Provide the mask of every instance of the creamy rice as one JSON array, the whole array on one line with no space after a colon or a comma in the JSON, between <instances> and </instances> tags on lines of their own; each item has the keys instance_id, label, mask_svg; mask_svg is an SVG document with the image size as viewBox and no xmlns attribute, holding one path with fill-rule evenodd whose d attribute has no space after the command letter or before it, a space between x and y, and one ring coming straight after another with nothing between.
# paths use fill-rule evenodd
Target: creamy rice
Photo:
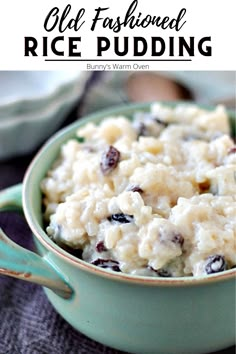
<instances>
[{"instance_id":1,"label":"creamy rice","mask_svg":"<svg viewBox=\"0 0 236 354\"><path fill-rule=\"evenodd\" d=\"M60 155L52 168L42 182L42 191L44 195L45 217L48 223L47 233L57 243L69 251L81 249L81 258L98 266L137 275L160 276L178 276L210 274L232 268L236 263L236 158L234 141L230 137L228 118L222 105L209 112L194 106L179 105L175 108L170 108L160 104L153 104L149 113L136 112L133 122L122 116L106 118L100 125L89 123L77 131L77 136L62 146Z\"/></svg>"}]
</instances>

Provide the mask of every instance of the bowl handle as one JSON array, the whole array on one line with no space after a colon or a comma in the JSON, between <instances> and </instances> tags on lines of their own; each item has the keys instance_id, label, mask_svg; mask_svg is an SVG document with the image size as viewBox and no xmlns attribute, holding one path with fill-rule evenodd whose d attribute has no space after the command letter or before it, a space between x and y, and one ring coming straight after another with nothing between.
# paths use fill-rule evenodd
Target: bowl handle
<instances>
[{"instance_id":1,"label":"bowl handle","mask_svg":"<svg viewBox=\"0 0 236 354\"><path fill-rule=\"evenodd\" d=\"M41 257L35 253L25 249L18 245L8 238L0 227L0 274L6 275L31 282L36 283L49 288L62 297L66 299L70 298L73 292L71 288L62 276L62 275L58 273L46 257ZM20 184L6 189L0 192L0 211L17 211L23 213L22 202L22 185Z\"/></svg>"}]
</instances>

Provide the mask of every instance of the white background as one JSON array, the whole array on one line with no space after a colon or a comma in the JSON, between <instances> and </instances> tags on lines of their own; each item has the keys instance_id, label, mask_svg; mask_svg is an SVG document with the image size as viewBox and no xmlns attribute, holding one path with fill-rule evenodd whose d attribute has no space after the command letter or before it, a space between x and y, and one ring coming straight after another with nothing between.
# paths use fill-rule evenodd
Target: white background
<instances>
[{"instance_id":1,"label":"white background","mask_svg":"<svg viewBox=\"0 0 236 354\"><path fill-rule=\"evenodd\" d=\"M119 16L123 19L132 1L118 0L71 0L70 2L62 0L58 1L50 0L41 1L25 0L10 0L1 2L0 19L0 70L38 70L75 69L87 70L87 62L76 61L72 62L46 62L42 54L41 44L43 35L53 38L59 35L65 35L65 41L63 45L65 49L65 59L68 54L67 37L81 36L81 42L78 46L82 54L81 59L85 59L93 65L105 65L107 62L90 62L89 59L96 59L97 36L108 36L113 44L113 36L130 36L130 54L124 58L132 58L132 36L144 36L149 44L152 36L160 36L166 39L170 36L181 36L185 37L194 36L196 45L200 37L211 36L212 56L210 57L200 55L196 46L195 55L190 62L166 62L162 61L150 62L140 62L139 64L149 64L149 70L236 70L235 20L234 1L230 0L221 1L209 0L200 0L196 1L186 0L167 0L163 1L149 0L139 0L135 14L142 12L144 16L148 14L164 17L176 18L180 10L185 7L187 12L184 18L186 22L182 29L178 32L172 29L164 30L150 25L147 29L138 28L134 29L124 28L120 33L116 34L107 29L102 29L100 22L93 33L90 29L97 6L110 7L103 15L115 18ZM85 23L79 31L69 30L61 34L56 30L50 33L45 32L43 25L46 15L55 6L59 7L61 13L69 2L72 6L72 10L68 16L68 20L75 17L79 9L84 7L86 11L84 18ZM38 57L24 57L24 39L28 36L37 37L39 44ZM114 54L112 43L111 48L103 55L103 59L116 59L118 64L120 58ZM150 51L142 59L151 59ZM167 51L160 59L169 58ZM49 58L56 58L49 50ZM130 64L123 61L121 64Z\"/></svg>"}]
</instances>

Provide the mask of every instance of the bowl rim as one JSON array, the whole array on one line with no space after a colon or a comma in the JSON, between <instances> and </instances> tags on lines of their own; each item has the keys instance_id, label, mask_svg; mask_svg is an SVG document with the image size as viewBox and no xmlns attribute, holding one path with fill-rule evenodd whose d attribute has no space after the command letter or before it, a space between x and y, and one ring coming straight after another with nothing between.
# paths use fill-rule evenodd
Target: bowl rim
<instances>
[{"instance_id":1,"label":"bowl rim","mask_svg":"<svg viewBox=\"0 0 236 354\"><path fill-rule=\"evenodd\" d=\"M56 99L61 92L68 89L86 76L83 71L59 70L57 72L60 78L54 85L49 88L44 88L44 91L39 94L30 95L29 97L21 92L20 94L15 94L6 98L2 101L0 101L0 118L2 112L6 112L10 109L17 109L21 106L30 106L31 108L30 110L31 114L34 110L33 108L35 103L41 103L43 107L43 105L47 104L48 100L52 100ZM50 75L52 72L45 70L42 72L46 75ZM28 71L27 72L28 75L34 75L35 71ZM12 71L11 76L19 72L16 71ZM34 79L37 80L36 81L40 79L39 72L35 72L38 73L38 77ZM68 73L70 74L67 78L66 75Z\"/></svg>"},{"instance_id":2,"label":"bowl rim","mask_svg":"<svg viewBox=\"0 0 236 354\"><path fill-rule=\"evenodd\" d=\"M111 116L117 115L126 114L135 110L145 110L153 104L158 102L141 103L127 104L104 109L86 116L82 118L53 134L41 148L31 162L25 174L23 182L22 200L24 213L28 224L39 242L48 250L55 254L69 264L89 273L95 275L112 280L126 282L134 284L153 286L165 286L163 287L202 285L221 281L232 280L236 278L236 269L234 268L218 273L196 277L192 276L166 278L134 275L103 269L87 262L72 255L60 247L50 239L39 223L32 210L32 201L28 192L29 186L33 187L33 172L42 161L42 157L50 150L55 143L60 141L70 133L74 132L80 127L87 123L92 121L96 123ZM210 110L216 106L200 105L191 101L176 101L168 102L157 101L162 104L168 107L174 107L177 105L196 106L203 109ZM235 115L235 111L226 110L230 117ZM64 143L60 142L60 146Z\"/></svg>"}]
</instances>

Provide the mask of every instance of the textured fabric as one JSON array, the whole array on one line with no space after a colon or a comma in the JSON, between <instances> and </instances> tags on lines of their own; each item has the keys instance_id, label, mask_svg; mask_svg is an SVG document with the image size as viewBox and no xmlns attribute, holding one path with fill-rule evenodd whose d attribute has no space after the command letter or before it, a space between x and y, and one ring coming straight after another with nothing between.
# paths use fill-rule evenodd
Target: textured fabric
<instances>
[{"instance_id":1,"label":"textured fabric","mask_svg":"<svg viewBox=\"0 0 236 354\"><path fill-rule=\"evenodd\" d=\"M41 287L36 285L8 277L0 276L0 354L117 354L121 352L103 346L93 341L76 331L57 314L47 299ZM0 213L0 227L14 240L19 244L27 248L32 249L31 233L23 217L13 213ZM0 162L0 190L6 187L22 181L25 170L33 155L8 161ZM235 346L220 352L222 354L235 354ZM77 109L68 118L65 125L73 121L77 114Z\"/></svg>"}]
</instances>

